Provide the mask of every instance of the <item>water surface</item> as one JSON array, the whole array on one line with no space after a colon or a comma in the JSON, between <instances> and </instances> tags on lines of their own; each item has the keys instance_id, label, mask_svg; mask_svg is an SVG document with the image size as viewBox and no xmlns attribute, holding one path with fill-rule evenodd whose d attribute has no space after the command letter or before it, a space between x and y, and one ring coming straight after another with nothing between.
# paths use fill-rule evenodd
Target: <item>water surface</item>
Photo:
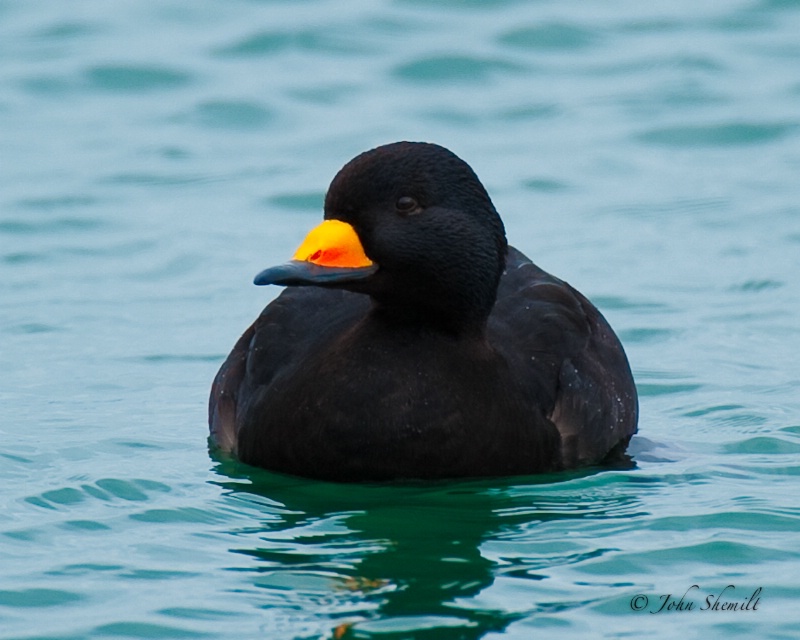
<instances>
[{"instance_id":1,"label":"water surface","mask_svg":"<svg viewBox=\"0 0 800 640\"><path fill-rule=\"evenodd\" d=\"M0 2L0 367L2 508L0 514L0 636L6 638L488 638L794 638L798 624L800 550L800 328L800 3L788 0L650 5L634 2L282 1ZM641 395L640 435L632 445L635 467L510 480L395 486L341 486L275 476L208 454L205 402L212 377L238 336L278 291L250 285L258 270L285 259L320 214L324 192L335 171L358 151L397 139L431 140L449 147L473 165L492 195L514 245L588 295L607 316L626 346ZM745 605L761 587L756 611L700 610L721 597ZM692 610L657 611L667 593L695 604Z\"/></svg>"}]
</instances>

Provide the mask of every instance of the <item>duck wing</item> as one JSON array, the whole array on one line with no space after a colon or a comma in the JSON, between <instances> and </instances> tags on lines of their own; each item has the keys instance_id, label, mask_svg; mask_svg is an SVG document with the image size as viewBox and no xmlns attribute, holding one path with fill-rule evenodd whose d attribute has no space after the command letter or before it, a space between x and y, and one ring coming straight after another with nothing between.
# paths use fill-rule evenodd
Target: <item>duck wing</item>
<instances>
[{"instance_id":1,"label":"duck wing","mask_svg":"<svg viewBox=\"0 0 800 640\"><path fill-rule=\"evenodd\" d=\"M341 290L312 287L287 287L260 315L239 339L218 372L212 385L209 402L209 422L212 442L222 450L236 453L239 430L250 406L259 402L263 392L273 380L288 368L295 367L306 361L307 356L326 343L330 335L341 331L348 323L353 324L366 313L370 305L368 296Z\"/></svg>"},{"instance_id":2,"label":"duck wing","mask_svg":"<svg viewBox=\"0 0 800 640\"><path fill-rule=\"evenodd\" d=\"M622 452L636 429L638 410L636 387L622 345L604 317L586 297L566 283L540 269L518 250L510 247L506 266L498 291L497 301L489 320L488 333L490 343L507 359L517 379L524 380L531 411L541 411L558 429L562 442L562 463L565 468L597 463L616 452Z\"/></svg>"}]
</instances>

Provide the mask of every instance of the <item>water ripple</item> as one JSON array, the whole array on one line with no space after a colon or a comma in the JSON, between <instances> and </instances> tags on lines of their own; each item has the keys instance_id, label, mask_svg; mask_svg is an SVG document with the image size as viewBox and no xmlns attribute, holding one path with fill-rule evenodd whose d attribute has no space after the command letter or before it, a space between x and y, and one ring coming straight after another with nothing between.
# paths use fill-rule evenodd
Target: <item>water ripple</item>
<instances>
[{"instance_id":1,"label":"water ripple","mask_svg":"<svg viewBox=\"0 0 800 640\"><path fill-rule=\"evenodd\" d=\"M82 217L62 217L48 220L33 221L29 219L24 219L0 221L0 234L18 235L41 234L60 234L65 232L94 230L104 226L104 222L98 219Z\"/></svg>"},{"instance_id":2,"label":"water ripple","mask_svg":"<svg viewBox=\"0 0 800 640\"><path fill-rule=\"evenodd\" d=\"M645 143L673 147L703 147L751 145L768 143L785 138L797 130L797 125L793 123L759 123L737 122L738 123L686 126L678 126L655 129L636 135L637 139Z\"/></svg>"},{"instance_id":3,"label":"water ripple","mask_svg":"<svg viewBox=\"0 0 800 640\"><path fill-rule=\"evenodd\" d=\"M97 204L100 200L94 196L86 195L79 195L67 194L58 196L29 198L22 199L16 202L16 206L23 209L50 211L60 209L68 209L89 207Z\"/></svg>"},{"instance_id":4,"label":"water ripple","mask_svg":"<svg viewBox=\"0 0 800 640\"><path fill-rule=\"evenodd\" d=\"M170 486L150 480L127 480L111 478L97 480L94 484L84 484L80 488L66 487L45 491L38 495L25 498L28 503L48 509L54 509L60 507L69 507L83 502L89 497L103 501L109 501L115 498L130 502L143 502L149 500L148 492L154 492L161 493L170 491Z\"/></svg>"},{"instance_id":5,"label":"water ripple","mask_svg":"<svg viewBox=\"0 0 800 640\"><path fill-rule=\"evenodd\" d=\"M59 22L43 28L36 33L36 37L46 41L59 40L70 40L84 38L102 30L98 25L86 22L64 21L66 22Z\"/></svg>"},{"instance_id":6,"label":"water ripple","mask_svg":"<svg viewBox=\"0 0 800 640\"><path fill-rule=\"evenodd\" d=\"M173 638L177 639L188 638L203 638L212 637L217 635L201 631L197 631L179 627L160 624L136 622L132 621L106 624L96 627L91 632L92 636L130 638Z\"/></svg>"},{"instance_id":7,"label":"water ripple","mask_svg":"<svg viewBox=\"0 0 800 640\"><path fill-rule=\"evenodd\" d=\"M732 286L731 291L752 292L756 293L764 291L769 291L787 286L785 282L768 279L764 279L762 280L749 280Z\"/></svg>"},{"instance_id":8,"label":"water ripple","mask_svg":"<svg viewBox=\"0 0 800 640\"><path fill-rule=\"evenodd\" d=\"M217 49L216 55L252 57L270 56L288 50L298 50L313 53L363 54L370 50L351 39L341 37L333 30L327 28L318 30L262 31L248 36L232 44Z\"/></svg>"},{"instance_id":9,"label":"water ripple","mask_svg":"<svg viewBox=\"0 0 800 640\"><path fill-rule=\"evenodd\" d=\"M467 83L483 83L500 73L504 74L521 71L521 67L517 64L502 60L464 55L439 55L417 59L394 68L394 75L400 79L416 83L428 84L442 82Z\"/></svg>"},{"instance_id":10,"label":"water ripple","mask_svg":"<svg viewBox=\"0 0 800 640\"><path fill-rule=\"evenodd\" d=\"M765 436L761 436L747 439L725 445L724 449L727 453L736 454L746 454L750 455L754 454L785 455L794 455L800 453L800 440Z\"/></svg>"},{"instance_id":11,"label":"water ripple","mask_svg":"<svg viewBox=\"0 0 800 640\"><path fill-rule=\"evenodd\" d=\"M201 125L214 128L235 129L246 131L262 128L272 122L274 118L273 112L262 104L244 101L212 101L199 104L196 109L197 119Z\"/></svg>"},{"instance_id":12,"label":"water ripple","mask_svg":"<svg viewBox=\"0 0 800 640\"><path fill-rule=\"evenodd\" d=\"M11 591L0 591L0 606L4 606L18 608L29 608L52 607L76 603L84 599L80 595L72 592L60 590L36 588Z\"/></svg>"},{"instance_id":13,"label":"water ripple","mask_svg":"<svg viewBox=\"0 0 800 640\"><path fill-rule=\"evenodd\" d=\"M505 33L500 36L498 41L503 44L521 48L542 51L555 50L559 51L570 50L581 50L592 46L598 42L598 36L596 31L587 30L571 24L561 23L550 23L546 24L519 28Z\"/></svg>"},{"instance_id":14,"label":"water ripple","mask_svg":"<svg viewBox=\"0 0 800 640\"><path fill-rule=\"evenodd\" d=\"M188 84L192 79L192 75L184 71L163 66L129 65L100 65L86 69L85 76L92 88L106 91L138 93L177 88Z\"/></svg>"},{"instance_id":15,"label":"water ripple","mask_svg":"<svg viewBox=\"0 0 800 640\"><path fill-rule=\"evenodd\" d=\"M324 193L317 191L311 191L309 192L302 192L277 194L263 200L262 204L267 207L275 207L292 211L320 212L322 210L324 201Z\"/></svg>"}]
</instances>

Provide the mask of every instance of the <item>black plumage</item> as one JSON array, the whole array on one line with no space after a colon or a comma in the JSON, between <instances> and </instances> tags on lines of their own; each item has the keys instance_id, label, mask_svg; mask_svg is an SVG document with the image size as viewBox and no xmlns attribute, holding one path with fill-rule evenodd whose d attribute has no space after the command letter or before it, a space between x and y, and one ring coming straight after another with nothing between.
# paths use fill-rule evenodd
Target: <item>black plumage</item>
<instances>
[{"instance_id":1,"label":"black plumage","mask_svg":"<svg viewBox=\"0 0 800 640\"><path fill-rule=\"evenodd\" d=\"M502 222L483 186L468 165L443 147L424 143L395 143L368 151L348 163L335 177L325 199L325 217L351 224L367 256L375 263L369 267L329 269L301 261L262 272L256 282L290 285L241 337L213 382L209 410L212 442L246 462L276 471L323 479L351 481L515 475L546 472L599 463L623 452L637 424L637 393L623 348L603 316L584 296L562 281L542 271L507 243Z\"/></svg>"}]
</instances>

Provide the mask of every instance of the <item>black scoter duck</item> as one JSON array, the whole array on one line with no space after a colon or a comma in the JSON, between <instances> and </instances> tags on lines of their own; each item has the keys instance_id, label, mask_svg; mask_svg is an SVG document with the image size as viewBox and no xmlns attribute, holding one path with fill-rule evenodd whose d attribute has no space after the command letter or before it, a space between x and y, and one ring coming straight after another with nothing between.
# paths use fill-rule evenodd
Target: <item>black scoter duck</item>
<instances>
[{"instance_id":1,"label":"black scoter duck","mask_svg":"<svg viewBox=\"0 0 800 640\"><path fill-rule=\"evenodd\" d=\"M622 454L637 428L638 396L623 347L603 316L580 292L542 270L506 242L504 226L486 190L468 164L448 150L435 144L400 142L368 150L346 164L333 179L325 198L323 223L311 231L289 263L261 271L254 280L257 285L275 284L287 287L242 335L218 373L211 389L209 416L212 443L244 462L278 472L332 481L377 481L536 474L595 464Z\"/></svg>"}]
</instances>

